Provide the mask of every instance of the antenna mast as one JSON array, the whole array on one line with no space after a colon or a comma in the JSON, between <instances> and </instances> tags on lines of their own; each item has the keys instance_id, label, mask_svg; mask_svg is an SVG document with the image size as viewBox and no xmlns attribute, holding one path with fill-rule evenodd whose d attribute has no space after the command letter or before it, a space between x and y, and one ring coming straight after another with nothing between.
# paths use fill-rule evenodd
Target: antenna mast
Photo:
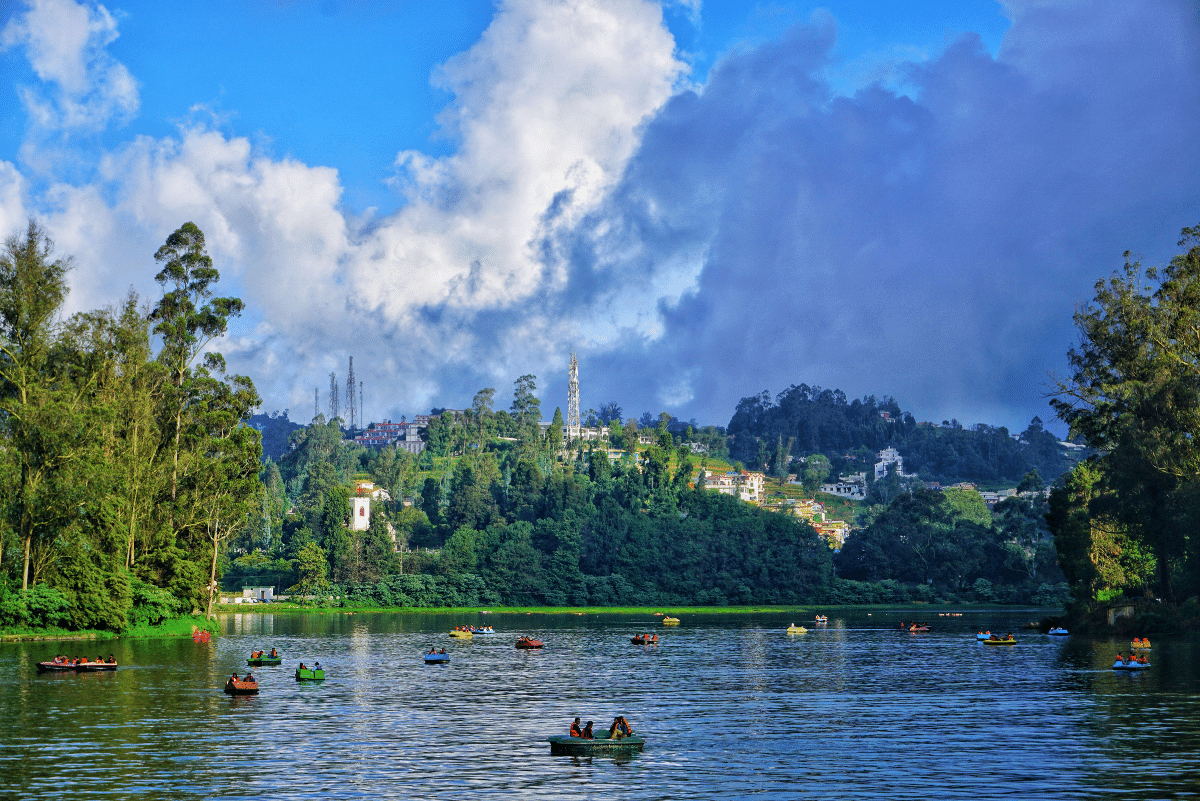
<instances>
[{"instance_id":1,"label":"antenna mast","mask_svg":"<svg viewBox=\"0 0 1200 801\"><path fill-rule=\"evenodd\" d=\"M578 428L580 424L580 413L577 358L575 352L572 350L570 360L568 394L567 428Z\"/></svg>"},{"instance_id":2,"label":"antenna mast","mask_svg":"<svg viewBox=\"0 0 1200 801\"><path fill-rule=\"evenodd\" d=\"M330 414L329 421L339 418L339 390L335 372L330 372L330 391L329 406Z\"/></svg>"},{"instance_id":3,"label":"antenna mast","mask_svg":"<svg viewBox=\"0 0 1200 801\"><path fill-rule=\"evenodd\" d=\"M314 412L313 419L315 420L320 414L319 389L318 387L314 387Z\"/></svg>"},{"instance_id":4,"label":"antenna mast","mask_svg":"<svg viewBox=\"0 0 1200 801\"><path fill-rule=\"evenodd\" d=\"M353 356L349 357L349 366L347 378L346 394L345 398L349 419L349 428L354 429L358 428L358 404L356 398L356 385L353 367Z\"/></svg>"}]
</instances>

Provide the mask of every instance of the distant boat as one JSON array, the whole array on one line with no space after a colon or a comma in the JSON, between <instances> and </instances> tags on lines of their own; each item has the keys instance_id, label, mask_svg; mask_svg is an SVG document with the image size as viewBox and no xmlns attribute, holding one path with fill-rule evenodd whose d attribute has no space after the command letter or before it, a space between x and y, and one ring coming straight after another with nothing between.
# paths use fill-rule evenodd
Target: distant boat
<instances>
[{"instance_id":1,"label":"distant boat","mask_svg":"<svg viewBox=\"0 0 1200 801\"><path fill-rule=\"evenodd\" d=\"M1118 670L1135 671L1149 669L1151 666L1149 662L1142 663L1131 660L1127 662L1119 659L1117 659L1112 666L1112 670Z\"/></svg>"},{"instance_id":2,"label":"distant boat","mask_svg":"<svg viewBox=\"0 0 1200 801\"><path fill-rule=\"evenodd\" d=\"M37 671L42 672L81 672L114 671L118 668L117 663L100 661L94 662L71 662L46 661L37 663Z\"/></svg>"},{"instance_id":3,"label":"distant boat","mask_svg":"<svg viewBox=\"0 0 1200 801\"><path fill-rule=\"evenodd\" d=\"M519 649L539 649L543 647L543 642L538 639L534 639L526 637L520 637L514 646Z\"/></svg>"},{"instance_id":4,"label":"distant boat","mask_svg":"<svg viewBox=\"0 0 1200 801\"><path fill-rule=\"evenodd\" d=\"M424 654L424 660L425 664L450 664L450 655L445 653L432 653L430 654Z\"/></svg>"},{"instance_id":5,"label":"distant boat","mask_svg":"<svg viewBox=\"0 0 1200 801\"><path fill-rule=\"evenodd\" d=\"M254 666L276 666L280 665L283 658L278 656L274 657L262 656L260 657L251 658L247 660L247 665Z\"/></svg>"},{"instance_id":6,"label":"distant boat","mask_svg":"<svg viewBox=\"0 0 1200 801\"><path fill-rule=\"evenodd\" d=\"M295 675L296 681L323 681L325 678L325 673L323 669L319 668L312 669L306 668L297 668Z\"/></svg>"},{"instance_id":7,"label":"distant boat","mask_svg":"<svg viewBox=\"0 0 1200 801\"><path fill-rule=\"evenodd\" d=\"M827 616L819 615L814 618L816 623L821 624L827 624L828 620Z\"/></svg>"},{"instance_id":8,"label":"distant boat","mask_svg":"<svg viewBox=\"0 0 1200 801\"><path fill-rule=\"evenodd\" d=\"M1016 639L1011 637L1004 639L990 639L983 640L984 644L989 645L1012 645L1016 644Z\"/></svg>"},{"instance_id":9,"label":"distant boat","mask_svg":"<svg viewBox=\"0 0 1200 801\"><path fill-rule=\"evenodd\" d=\"M631 643L637 645L657 644L657 636L643 636L639 635L631 638Z\"/></svg>"},{"instance_id":10,"label":"distant boat","mask_svg":"<svg viewBox=\"0 0 1200 801\"><path fill-rule=\"evenodd\" d=\"M808 631L805 627L792 624L787 628L786 633L790 635L800 634L804 634Z\"/></svg>"},{"instance_id":11,"label":"distant boat","mask_svg":"<svg viewBox=\"0 0 1200 801\"><path fill-rule=\"evenodd\" d=\"M1047 634L1054 636L1068 636L1068 630L1064 628L1058 627L1054 627L1049 630Z\"/></svg>"},{"instance_id":12,"label":"distant boat","mask_svg":"<svg viewBox=\"0 0 1200 801\"><path fill-rule=\"evenodd\" d=\"M453 630L449 632L449 636L454 638L465 639L470 639L473 637L473 633L471 631L457 630Z\"/></svg>"},{"instance_id":13,"label":"distant boat","mask_svg":"<svg viewBox=\"0 0 1200 801\"><path fill-rule=\"evenodd\" d=\"M664 617L662 621L663 625L671 626L675 625L679 625L680 619L672 617Z\"/></svg>"}]
</instances>

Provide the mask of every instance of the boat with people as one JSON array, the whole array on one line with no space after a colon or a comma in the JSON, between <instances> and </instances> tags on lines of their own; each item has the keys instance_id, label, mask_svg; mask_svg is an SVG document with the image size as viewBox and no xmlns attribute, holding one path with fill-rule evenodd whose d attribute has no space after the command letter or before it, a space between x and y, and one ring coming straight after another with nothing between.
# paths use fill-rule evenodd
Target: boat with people
<instances>
[{"instance_id":1,"label":"boat with people","mask_svg":"<svg viewBox=\"0 0 1200 801\"><path fill-rule=\"evenodd\" d=\"M515 647L519 649L538 649L542 648L544 644L540 639L536 639L525 636L521 636L516 642Z\"/></svg>"},{"instance_id":2,"label":"boat with people","mask_svg":"<svg viewBox=\"0 0 1200 801\"><path fill-rule=\"evenodd\" d=\"M1119 654L1112 665L1112 670L1137 671L1149 669L1151 665L1147 659L1143 656L1125 658Z\"/></svg>"},{"instance_id":3,"label":"boat with people","mask_svg":"<svg viewBox=\"0 0 1200 801\"><path fill-rule=\"evenodd\" d=\"M325 678L325 672L318 662L311 668L306 667L304 663L300 663L295 673L295 677L296 681L323 681Z\"/></svg>"},{"instance_id":4,"label":"boat with people","mask_svg":"<svg viewBox=\"0 0 1200 801\"><path fill-rule=\"evenodd\" d=\"M493 636L496 634L492 627L473 627L467 627L471 633L476 636Z\"/></svg>"},{"instance_id":5,"label":"boat with people","mask_svg":"<svg viewBox=\"0 0 1200 801\"><path fill-rule=\"evenodd\" d=\"M992 636L990 630L985 632L978 632L975 638L979 641L983 641L987 640Z\"/></svg>"},{"instance_id":6,"label":"boat with people","mask_svg":"<svg viewBox=\"0 0 1200 801\"><path fill-rule=\"evenodd\" d=\"M278 653L276 649L272 648L270 654L266 654L263 650L253 651L250 657L247 661L247 665L254 666L277 666L281 664L282 658Z\"/></svg>"},{"instance_id":7,"label":"boat with people","mask_svg":"<svg viewBox=\"0 0 1200 801\"><path fill-rule=\"evenodd\" d=\"M644 751L645 738L635 733L624 716L616 716L608 730L593 735L593 722L589 721L582 728L577 717L571 726L569 735L549 737L552 755L587 756L602 754L625 754Z\"/></svg>"},{"instance_id":8,"label":"boat with people","mask_svg":"<svg viewBox=\"0 0 1200 801\"><path fill-rule=\"evenodd\" d=\"M663 625L672 626L679 625L680 619L667 616L669 617L664 617L662 621Z\"/></svg>"},{"instance_id":9,"label":"boat with people","mask_svg":"<svg viewBox=\"0 0 1200 801\"><path fill-rule=\"evenodd\" d=\"M992 635L987 639L982 641L987 645L1012 645L1016 644L1016 640L1011 634L1007 634L1003 638L998 635Z\"/></svg>"},{"instance_id":10,"label":"boat with people","mask_svg":"<svg viewBox=\"0 0 1200 801\"><path fill-rule=\"evenodd\" d=\"M644 635L637 635L631 638L631 643L637 645L655 645L658 643L658 639L657 635L642 634Z\"/></svg>"},{"instance_id":11,"label":"boat with people","mask_svg":"<svg viewBox=\"0 0 1200 801\"><path fill-rule=\"evenodd\" d=\"M828 623L828 619L827 616L821 615L817 615L813 620L819 625L823 625Z\"/></svg>"},{"instance_id":12,"label":"boat with people","mask_svg":"<svg viewBox=\"0 0 1200 801\"><path fill-rule=\"evenodd\" d=\"M253 677L249 675L243 679L238 679L238 674L234 673L227 681L224 688L224 693L232 695L256 695L259 690L257 682Z\"/></svg>"},{"instance_id":13,"label":"boat with people","mask_svg":"<svg viewBox=\"0 0 1200 801\"><path fill-rule=\"evenodd\" d=\"M468 626L459 626L448 632L450 637L460 639L470 639L473 637L473 633Z\"/></svg>"},{"instance_id":14,"label":"boat with people","mask_svg":"<svg viewBox=\"0 0 1200 801\"><path fill-rule=\"evenodd\" d=\"M69 658L61 655L52 660L37 663L37 672L86 672L115 671L119 666L112 655L106 660L99 656L95 661L90 661L85 657Z\"/></svg>"},{"instance_id":15,"label":"boat with people","mask_svg":"<svg viewBox=\"0 0 1200 801\"><path fill-rule=\"evenodd\" d=\"M443 649L440 651L436 652L432 650L428 653L424 655L424 664L450 664L450 655Z\"/></svg>"},{"instance_id":16,"label":"boat with people","mask_svg":"<svg viewBox=\"0 0 1200 801\"><path fill-rule=\"evenodd\" d=\"M808 631L805 627L801 626L797 626L793 623L786 629L786 633L790 635L803 634Z\"/></svg>"},{"instance_id":17,"label":"boat with people","mask_svg":"<svg viewBox=\"0 0 1200 801\"><path fill-rule=\"evenodd\" d=\"M901 622L900 627L903 630L910 632L929 632L932 628L926 623L910 623L906 625L904 622Z\"/></svg>"},{"instance_id":18,"label":"boat with people","mask_svg":"<svg viewBox=\"0 0 1200 801\"><path fill-rule=\"evenodd\" d=\"M1049 635L1054 636L1068 636L1068 630L1064 628L1058 627L1052 627L1048 632Z\"/></svg>"},{"instance_id":19,"label":"boat with people","mask_svg":"<svg viewBox=\"0 0 1200 801\"><path fill-rule=\"evenodd\" d=\"M1131 643L1131 648L1135 650L1151 650L1151 644L1148 638L1135 638Z\"/></svg>"}]
</instances>

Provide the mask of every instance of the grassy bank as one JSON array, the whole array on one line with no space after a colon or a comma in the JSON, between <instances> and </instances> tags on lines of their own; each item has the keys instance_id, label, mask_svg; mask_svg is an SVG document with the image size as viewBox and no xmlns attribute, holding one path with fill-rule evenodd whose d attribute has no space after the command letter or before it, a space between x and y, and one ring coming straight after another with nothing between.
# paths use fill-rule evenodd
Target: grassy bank
<instances>
[{"instance_id":1,"label":"grassy bank","mask_svg":"<svg viewBox=\"0 0 1200 801\"><path fill-rule=\"evenodd\" d=\"M190 637L194 629L207 630L214 634L219 634L219 624L214 620L207 620L202 616L186 616L165 621L156 625L140 625L118 632L102 630L69 630L57 628L0 629L0 641L78 640L111 640L121 638L157 638Z\"/></svg>"}]
</instances>

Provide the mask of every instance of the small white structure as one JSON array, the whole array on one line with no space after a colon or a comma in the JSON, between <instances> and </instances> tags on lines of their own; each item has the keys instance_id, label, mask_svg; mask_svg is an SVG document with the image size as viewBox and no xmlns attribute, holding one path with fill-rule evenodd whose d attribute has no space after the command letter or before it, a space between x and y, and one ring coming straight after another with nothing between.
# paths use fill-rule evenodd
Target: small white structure
<instances>
[{"instance_id":1,"label":"small white structure","mask_svg":"<svg viewBox=\"0 0 1200 801\"><path fill-rule=\"evenodd\" d=\"M370 496L363 497L351 497L351 515L350 528L354 531L364 531L368 529L370 525Z\"/></svg>"},{"instance_id":2,"label":"small white structure","mask_svg":"<svg viewBox=\"0 0 1200 801\"><path fill-rule=\"evenodd\" d=\"M246 598L260 601L270 601L274 600L274 586L269 586L263 587L242 587L242 598L236 602L245 602Z\"/></svg>"}]
</instances>

